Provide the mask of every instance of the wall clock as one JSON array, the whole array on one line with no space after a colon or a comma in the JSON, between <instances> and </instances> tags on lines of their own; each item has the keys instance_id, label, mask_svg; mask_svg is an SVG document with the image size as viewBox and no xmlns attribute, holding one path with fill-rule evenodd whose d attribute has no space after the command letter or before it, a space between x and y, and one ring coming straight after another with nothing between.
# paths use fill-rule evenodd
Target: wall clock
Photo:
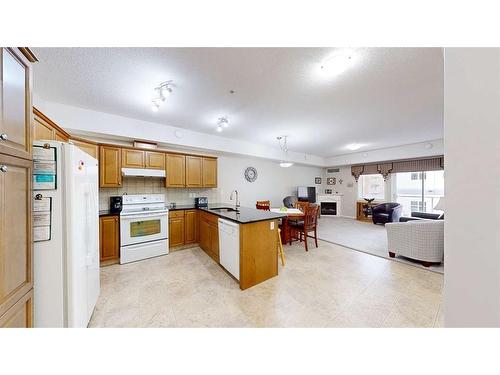
<instances>
[{"instance_id":1,"label":"wall clock","mask_svg":"<svg viewBox=\"0 0 500 375\"><path fill-rule=\"evenodd\" d=\"M253 182L256 180L257 176L257 172L255 168L253 167L247 167L244 173L246 181Z\"/></svg>"}]
</instances>

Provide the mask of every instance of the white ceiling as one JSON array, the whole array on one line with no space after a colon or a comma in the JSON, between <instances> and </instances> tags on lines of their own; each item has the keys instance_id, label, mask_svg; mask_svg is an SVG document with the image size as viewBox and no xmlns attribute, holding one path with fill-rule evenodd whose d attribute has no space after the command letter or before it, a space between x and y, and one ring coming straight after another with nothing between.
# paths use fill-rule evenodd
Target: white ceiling
<instances>
[{"instance_id":1,"label":"white ceiling","mask_svg":"<svg viewBox=\"0 0 500 375\"><path fill-rule=\"evenodd\" d=\"M351 143L366 144L360 151L376 149L443 138L443 63L442 50L438 48L356 48L352 66L339 76L328 78L319 74L319 64L335 49L329 48L33 48L40 61L34 68L34 92L44 100L56 102L163 124L214 134L218 116L229 116L230 126L221 136L277 147L276 135L289 135L289 150L328 157L350 153L344 146ZM165 80L173 80L176 88L157 114L151 111L151 102L154 87Z\"/></svg>"}]
</instances>

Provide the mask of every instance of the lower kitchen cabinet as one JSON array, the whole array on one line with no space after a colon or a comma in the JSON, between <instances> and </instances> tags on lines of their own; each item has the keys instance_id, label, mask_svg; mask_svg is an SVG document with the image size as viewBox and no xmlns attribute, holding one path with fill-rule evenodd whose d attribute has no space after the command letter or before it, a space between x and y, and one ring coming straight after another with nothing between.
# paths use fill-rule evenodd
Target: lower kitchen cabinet
<instances>
[{"instance_id":1,"label":"lower kitchen cabinet","mask_svg":"<svg viewBox=\"0 0 500 375\"><path fill-rule=\"evenodd\" d=\"M8 310L0 317L0 328L28 328L33 327L33 289L32 289L27 293L19 300Z\"/></svg>"},{"instance_id":2,"label":"lower kitchen cabinet","mask_svg":"<svg viewBox=\"0 0 500 375\"><path fill-rule=\"evenodd\" d=\"M185 213L185 244L199 243L199 228L198 210L186 210Z\"/></svg>"},{"instance_id":3,"label":"lower kitchen cabinet","mask_svg":"<svg viewBox=\"0 0 500 375\"><path fill-rule=\"evenodd\" d=\"M116 263L119 261L120 251L120 237L119 216L104 216L100 217L99 234L100 232L100 259L101 265Z\"/></svg>"},{"instance_id":4,"label":"lower kitchen cabinet","mask_svg":"<svg viewBox=\"0 0 500 375\"><path fill-rule=\"evenodd\" d=\"M180 246L184 244L185 224L184 221L184 211L180 210L181 211L173 211L169 213L169 247L173 247Z\"/></svg>"},{"instance_id":5,"label":"lower kitchen cabinet","mask_svg":"<svg viewBox=\"0 0 500 375\"><path fill-rule=\"evenodd\" d=\"M213 259L217 262L219 262L219 247L218 224L218 217L215 215L209 214L205 212L201 212L200 215L199 226L200 224L199 234L200 240L199 238L200 247Z\"/></svg>"}]
</instances>

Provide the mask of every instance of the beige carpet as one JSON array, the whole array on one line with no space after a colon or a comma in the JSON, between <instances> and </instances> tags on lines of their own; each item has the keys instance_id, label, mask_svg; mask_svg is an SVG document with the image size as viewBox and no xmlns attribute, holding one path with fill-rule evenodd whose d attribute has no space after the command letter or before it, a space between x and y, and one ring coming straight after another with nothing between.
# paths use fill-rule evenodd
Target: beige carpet
<instances>
[{"instance_id":1,"label":"beige carpet","mask_svg":"<svg viewBox=\"0 0 500 375\"><path fill-rule=\"evenodd\" d=\"M440 273L444 273L444 264L438 266L424 267L419 263L407 258L400 256L396 256L396 258L389 258L388 253L387 234L384 226L360 221L354 219L339 217L327 217L323 216L319 221L318 228L318 238L333 243L353 249L381 257L410 264L421 268Z\"/></svg>"}]
</instances>

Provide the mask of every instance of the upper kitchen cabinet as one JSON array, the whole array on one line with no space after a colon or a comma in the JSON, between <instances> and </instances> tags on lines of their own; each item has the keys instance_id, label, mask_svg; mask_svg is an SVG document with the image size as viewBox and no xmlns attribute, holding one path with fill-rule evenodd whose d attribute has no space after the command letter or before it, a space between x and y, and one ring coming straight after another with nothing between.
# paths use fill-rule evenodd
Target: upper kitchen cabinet
<instances>
[{"instance_id":1,"label":"upper kitchen cabinet","mask_svg":"<svg viewBox=\"0 0 500 375\"><path fill-rule=\"evenodd\" d=\"M208 158L204 157L202 160L202 166L203 176L202 181L203 187L210 187L214 188L217 187L217 159L213 158Z\"/></svg>"},{"instance_id":2,"label":"upper kitchen cabinet","mask_svg":"<svg viewBox=\"0 0 500 375\"><path fill-rule=\"evenodd\" d=\"M31 191L32 177L32 161L0 154L0 266L0 317L23 296L30 291L33 285L32 267L33 263L32 254L32 223L31 210L33 200Z\"/></svg>"},{"instance_id":3,"label":"upper kitchen cabinet","mask_svg":"<svg viewBox=\"0 0 500 375\"><path fill-rule=\"evenodd\" d=\"M121 169L121 161L122 151L120 147L106 146L100 146L100 187L120 187L122 182Z\"/></svg>"},{"instance_id":4,"label":"upper kitchen cabinet","mask_svg":"<svg viewBox=\"0 0 500 375\"><path fill-rule=\"evenodd\" d=\"M160 152L145 151L145 167L149 169L154 169L165 170L165 154Z\"/></svg>"},{"instance_id":5,"label":"upper kitchen cabinet","mask_svg":"<svg viewBox=\"0 0 500 375\"><path fill-rule=\"evenodd\" d=\"M68 142L70 138L69 134L36 108L33 108L33 133L32 131L34 141L45 141L43 140L53 141Z\"/></svg>"},{"instance_id":6,"label":"upper kitchen cabinet","mask_svg":"<svg viewBox=\"0 0 500 375\"><path fill-rule=\"evenodd\" d=\"M127 149L122 149L122 167L125 168L144 168L145 166L145 152L141 150Z\"/></svg>"},{"instance_id":7,"label":"upper kitchen cabinet","mask_svg":"<svg viewBox=\"0 0 500 375\"><path fill-rule=\"evenodd\" d=\"M29 60L19 49L11 48L0 48L0 153L6 154L27 159L31 159L32 152L31 137L31 119L32 115L31 98L32 76L31 62L37 61L34 59Z\"/></svg>"},{"instance_id":8,"label":"upper kitchen cabinet","mask_svg":"<svg viewBox=\"0 0 500 375\"><path fill-rule=\"evenodd\" d=\"M99 149L98 144L87 140L80 139L76 139L72 136L71 141L71 142L83 151L85 152L96 159L99 159Z\"/></svg>"},{"instance_id":9,"label":"upper kitchen cabinet","mask_svg":"<svg viewBox=\"0 0 500 375\"><path fill-rule=\"evenodd\" d=\"M202 187L202 158L200 157L187 155L185 158L186 180L186 187Z\"/></svg>"},{"instance_id":10,"label":"upper kitchen cabinet","mask_svg":"<svg viewBox=\"0 0 500 375\"><path fill-rule=\"evenodd\" d=\"M166 154L166 187L185 187L186 183L185 172L185 165L186 159L185 155L177 154Z\"/></svg>"}]
</instances>

